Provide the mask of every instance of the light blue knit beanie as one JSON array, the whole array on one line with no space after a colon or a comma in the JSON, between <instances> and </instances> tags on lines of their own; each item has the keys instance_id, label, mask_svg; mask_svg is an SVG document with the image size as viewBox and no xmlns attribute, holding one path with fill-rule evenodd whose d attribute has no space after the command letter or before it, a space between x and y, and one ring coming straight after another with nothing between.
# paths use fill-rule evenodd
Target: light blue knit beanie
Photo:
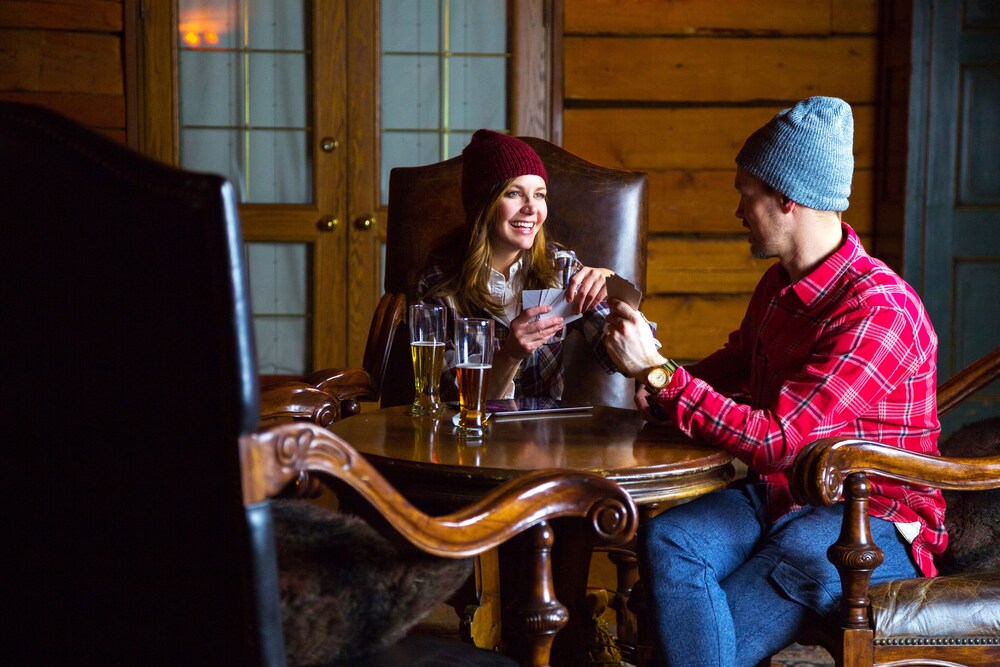
<instances>
[{"instance_id":1,"label":"light blue knit beanie","mask_svg":"<svg viewBox=\"0 0 1000 667\"><path fill-rule=\"evenodd\" d=\"M736 163L748 173L763 181L795 202L813 209L828 211L843 211L848 208L854 164L853 153L853 119L851 107L842 99L818 96L809 98L781 111L748 138L736 158Z\"/></svg>"}]
</instances>

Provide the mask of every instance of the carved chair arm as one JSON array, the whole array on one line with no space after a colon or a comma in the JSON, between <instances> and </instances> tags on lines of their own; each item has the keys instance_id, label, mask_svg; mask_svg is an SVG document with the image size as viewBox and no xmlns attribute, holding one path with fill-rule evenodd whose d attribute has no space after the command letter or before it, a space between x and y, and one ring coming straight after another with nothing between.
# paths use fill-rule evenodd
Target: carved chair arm
<instances>
[{"instance_id":1,"label":"carved chair arm","mask_svg":"<svg viewBox=\"0 0 1000 667\"><path fill-rule=\"evenodd\" d=\"M459 511L443 516L432 517L415 508L381 476L379 472L342 439L310 423L298 422L276 426L241 438L241 460L245 504L252 504L274 496L303 472L320 472L346 482L378 511L403 537L422 550L438 556L454 558L476 555L495 547L540 522L567 516L586 517L597 540L607 544L621 544L631 539L637 527L637 513L633 500L616 484L596 474L568 471L540 471L522 476L499 487L479 501Z\"/></svg>"},{"instance_id":2,"label":"carved chair arm","mask_svg":"<svg viewBox=\"0 0 1000 667\"><path fill-rule=\"evenodd\" d=\"M1000 456L973 458L950 458L915 453L872 441L847 437L819 439L806 446L796 459L791 476L791 492L798 503L817 505L833 505L843 496L845 505L841 532L837 540L828 550L828 558L839 570L842 585L841 624L844 628L865 629L869 628L868 607L868 591L871 574L883 561L883 552L872 540L868 510L870 486L867 476L873 474L919 485L951 490L980 490L1000 488Z\"/></svg>"},{"instance_id":3,"label":"carved chair arm","mask_svg":"<svg viewBox=\"0 0 1000 667\"><path fill-rule=\"evenodd\" d=\"M919 485L949 490L980 490L1000 488L1000 456L973 458L953 458L915 453L873 441L848 437L823 438L808 444L797 457L791 473L791 492L798 503L817 505L830 505L842 498L844 477L853 473L869 473Z\"/></svg>"}]
</instances>

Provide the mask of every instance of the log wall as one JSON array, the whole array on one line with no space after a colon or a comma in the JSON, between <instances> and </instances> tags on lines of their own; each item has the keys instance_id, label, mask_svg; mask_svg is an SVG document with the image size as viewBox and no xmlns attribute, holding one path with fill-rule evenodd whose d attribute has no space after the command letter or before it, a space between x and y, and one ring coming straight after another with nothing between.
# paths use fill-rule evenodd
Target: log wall
<instances>
[{"instance_id":1,"label":"log wall","mask_svg":"<svg viewBox=\"0 0 1000 667\"><path fill-rule=\"evenodd\" d=\"M698 359L717 349L740 321L754 285L771 261L751 260L745 232L734 215L738 200L733 184L736 154L747 136L781 109L813 94L844 97L854 107L856 169L850 208L844 216L871 248L878 60L878 0L566 0L564 4L564 83L563 146L602 165L648 172L650 227L644 313L659 325L659 337L669 355L682 360Z\"/></svg>"},{"instance_id":2,"label":"log wall","mask_svg":"<svg viewBox=\"0 0 1000 667\"><path fill-rule=\"evenodd\" d=\"M38 104L51 108L124 143L126 139L126 109L123 37L123 0L3 0L0 4L0 99Z\"/></svg>"}]
</instances>

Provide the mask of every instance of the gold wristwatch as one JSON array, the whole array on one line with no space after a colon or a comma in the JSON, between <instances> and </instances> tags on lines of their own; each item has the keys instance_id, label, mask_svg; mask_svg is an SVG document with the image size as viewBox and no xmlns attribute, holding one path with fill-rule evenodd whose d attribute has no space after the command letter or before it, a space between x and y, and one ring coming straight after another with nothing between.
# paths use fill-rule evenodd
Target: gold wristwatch
<instances>
[{"instance_id":1,"label":"gold wristwatch","mask_svg":"<svg viewBox=\"0 0 1000 667\"><path fill-rule=\"evenodd\" d=\"M651 393L657 393L669 383L678 366L673 360L667 359L665 363L661 365L652 367L646 370L639 379Z\"/></svg>"}]
</instances>

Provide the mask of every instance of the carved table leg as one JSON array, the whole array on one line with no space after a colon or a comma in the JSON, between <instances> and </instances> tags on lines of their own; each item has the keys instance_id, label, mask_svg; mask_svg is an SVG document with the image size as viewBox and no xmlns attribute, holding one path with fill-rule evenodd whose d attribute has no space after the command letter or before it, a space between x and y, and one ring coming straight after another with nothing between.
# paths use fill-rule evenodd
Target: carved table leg
<instances>
[{"instance_id":1,"label":"carved table leg","mask_svg":"<svg viewBox=\"0 0 1000 667\"><path fill-rule=\"evenodd\" d=\"M620 548L608 549L608 558L616 566L617 582L617 603L615 607L618 644L623 654L630 662L634 662L634 656L638 638L636 614L630 610L627 602L631 596L635 585L639 577L635 538L627 544Z\"/></svg>"},{"instance_id":2,"label":"carved table leg","mask_svg":"<svg viewBox=\"0 0 1000 667\"><path fill-rule=\"evenodd\" d=\"M567 609L557 600L555 588L553 584L551 556L554 534L547 522L541 522L509 544L521 551L521 563L530 564L530 575L525 582L513 582L510 577L514 568L505 568L506 589L517 591L515 599L505 610L502 630L505 641L509 642L522 667L548 667L554 635L569 622Z\"/></svg>"}]
</instances>

